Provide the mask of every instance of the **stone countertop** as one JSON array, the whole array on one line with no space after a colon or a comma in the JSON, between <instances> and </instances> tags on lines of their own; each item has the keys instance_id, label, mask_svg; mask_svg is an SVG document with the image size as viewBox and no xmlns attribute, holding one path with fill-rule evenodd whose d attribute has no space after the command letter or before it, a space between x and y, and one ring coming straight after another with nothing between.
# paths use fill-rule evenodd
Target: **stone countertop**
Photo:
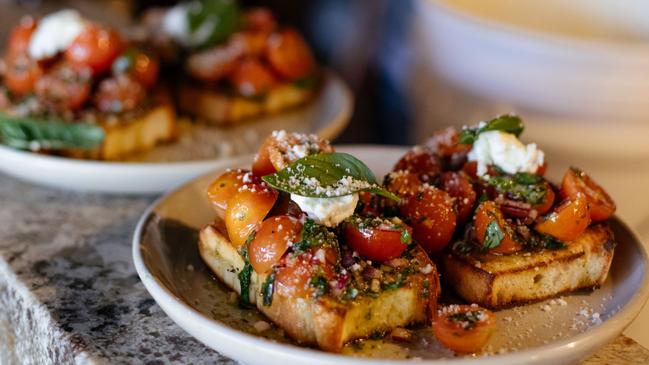
<instances>
[{"instance_id":1,"label":"stone countertop","mask_svg":"<svg viewBox=\"0 0 649 365\"><path fill-rule=\"evenodd\" d=\"M92 364L115 363L172 364L194 364L198 363L231 364L235 362L202 345L173 323L155 303L139 280L131 261L131 236L139 217L155 197L120 197L59 191L34 186L0 175L0 264L0 364ZM620 337L583 364L649 364L649 351L624 336Z\"/></svg>"}]
</instances>

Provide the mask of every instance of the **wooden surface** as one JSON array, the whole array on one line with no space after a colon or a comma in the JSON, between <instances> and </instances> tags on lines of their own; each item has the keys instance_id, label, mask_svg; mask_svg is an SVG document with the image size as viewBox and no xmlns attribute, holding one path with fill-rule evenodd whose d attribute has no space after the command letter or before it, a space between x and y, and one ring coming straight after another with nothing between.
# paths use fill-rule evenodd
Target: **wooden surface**
<instances>
[{"instance_id":1,"label":"wooden surface","mask_svg":"<svg viewBox=\"0 0 649 365\"><path fill-rule=\"evenodd\" d=\"M643 347L631 339L621 334L616 340L606 346L596 354L587 360L581 363L581 365L604 365L649 364L649 350Z\"/></svg>"}]
</instances>

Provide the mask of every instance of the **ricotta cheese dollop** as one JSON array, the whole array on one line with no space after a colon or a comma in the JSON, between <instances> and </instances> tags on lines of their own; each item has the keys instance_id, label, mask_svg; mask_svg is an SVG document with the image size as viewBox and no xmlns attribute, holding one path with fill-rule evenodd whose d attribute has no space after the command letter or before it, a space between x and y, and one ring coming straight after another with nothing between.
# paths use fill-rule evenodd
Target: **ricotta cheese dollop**
<instances>
[{"instance_id":1,"label":"ricotta cheese dollop","mask_svg":"<svg viewBox=\"0 0 649 365\"><path fill-rule=\"evenodd\" d=\"M353 214L359 198L358 193L338 197L324 198L319 198L307 197L294 194L291 194L291 199L312 219L317 223L330 227L335 227L345 219Z\"/></svg>"},{"instance_id":2,"label":"ricotta cheese dollop","mask_svg":"<svg viewBox=\"0 0 649 365\"><path fill-rule=\"evenodd\" d=\"M46 59L54 56L58 53L67 49L77 36L81 34L86 25L86 21L79 12L71 9L65 9L45 16L40 20L30 40L28 47L28 53L31 58L38 60Z\"/></svg>"},{"instance_id":3,"label":"ricotta cheese dollop","mask_svg":"<svg viewBox=\"0 0 649 365\"><path fill-rule=\"evenodd\" d=\"M191 47L198 46L207 41L214 30L215 24L211 21L203 22L195 31L191 31L189 23L189 11L191 6L201 6L200 2L192 2L188 3L181 3L169 9L164 16L162 23L162 31L177 42L184 46Z\"/></svg>"},{"instance_id":4,"label":"ricotta cheese dollop","mask_svg":"<svg viewBox=\"0 0 649 365\"><path fill-rule=\"evenodd\" d=\"M486 175L488 165L495 165L510 175L520 172L535 173L544 162L544 153L533 143L525 145L513 134L497 131L487 131L479 134L477 139L468 155L468 161L477 161L477 175L482 176Z\"/></svg>"}]
</instances>

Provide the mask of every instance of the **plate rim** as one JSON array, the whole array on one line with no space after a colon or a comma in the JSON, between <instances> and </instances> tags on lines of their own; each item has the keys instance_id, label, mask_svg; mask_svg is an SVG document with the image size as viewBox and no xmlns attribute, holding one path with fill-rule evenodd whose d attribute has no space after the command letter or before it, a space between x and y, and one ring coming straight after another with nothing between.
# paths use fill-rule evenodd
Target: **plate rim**
<instances>
[{"instance_id":1,"label":"plate rim","mask_svg":"<svg viewBox=\"0 0 649 365\"><path fill-rule=\"evenodd\" d=\"M259 352L278 353L286 359L315 364L333 364L344 359L345 363L357 365L370 365L379 362L392 365L424 364L437 365L448 363L456 365L493 365L510 362L521 363L534 363L569 358L577 347L590 354L601 342L597 338L606 338L605 343L609 343L613 332L617 336L635 319L649 298L649 253L636 231L617 216L613 218L620 227L628 231L635 239L635 244L645 265L642 282L629 301L612 316L599 325L585 332L563 339L523 350L481 357L437 359L390 359L362 358L326 352L297 345L279 343L238 330L206 316L180 299L147 268L142 255L143 232L152 215L153 211L164 201L183 190L195 182L219 171L215 170L192 179L160 197L150 204L138 220L132 239L132 256L137 273L148 292L167 315L190 335L214 350L229 357L234 358L228 350L216 349L190 333L170 312L183 313L184 320L203 327L210 326L210 333L217 331L224 337L240 346L249 346ZM338 149L352 152L356 150L406 150L404 146L358 145L337 145ZM240 164L251 157L247 156L239 159Z\"/></svg>"}]
</instances>

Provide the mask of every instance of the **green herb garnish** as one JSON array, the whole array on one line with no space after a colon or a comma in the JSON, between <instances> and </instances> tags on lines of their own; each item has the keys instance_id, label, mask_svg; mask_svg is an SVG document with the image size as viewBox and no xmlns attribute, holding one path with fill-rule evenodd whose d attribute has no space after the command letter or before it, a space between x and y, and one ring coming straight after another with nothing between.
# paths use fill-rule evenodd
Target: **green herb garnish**
<instances>
[{"instance_id":1,"label":"green herb garnish","mask_svg":"<svg viewBox=\"0 0 649 365\"><path fill-rule=\"evenodd\" d=\"M192 34L206 34L205 41L195 46L203 48L224 42L232 34L241 28L242 20L241 12L237 4L234 0L200 0L187 3L187 14L189 29Z\"/></svg>"},{"instance_id":2,"label":"green herb garnish","mask_svg":"<svg viewBox=\"0 0 649 365\"><path fill-rule=\"evenodd\" d=\"M274 270L266 279L262 285L262 290L263 306L271 306L274 292L274 286L276 274Z\"/></svg>"},{"instance_id":3,"label":"green herb garnish","mask_svg":"<svg viewBox=\"0 0 649 365\"><path fill-rule=\"evenodd\" d=\"M488 225L486 230L484 239L483 244L483 250L491 249L499 246L501 242L504 238L504 234L501 229L496 220L492 220Z\"/></svg>"},{"instance_id":4,"label":"green herb garnish","mask_svg":"<svg viewBox=\"0 0 649 365\"><path fill-rule=\"evenodd\" d=\"M241 289L239 301L239 306L243 308L249 308L251 303L250 298L250 292L251 276L253 269L250 263L248 249L250 243L255 237L255 232L253 231L248 237L245 242L240 249L240 253L244 261L244 268L239 272L238 277L240 284L240 289Z\"/></svg>"},{"instance_id":5,"label":"green herb garnish","mask_svg":"<svg viewBox=\"0 0 649 365\"><path fill-rule=\"evenodd\" d=\"M562 249L566 247L565 243L562 242L553 237L548 235L544 235L543 237L542 235L541 242L543 247L551 250L555 250Z\"/></svg>"},{"instance_id":6,"label":"green herb garnish","mask_svg":"<svg viewBox=\"0 0 649 365\"><path fill-rule=\"evenodd\" d=\"M101 144L105 136L103 129L99 126L93 124L83 123L76 123L51 120L41 120L33 118L23 117L16 117L0 114L0 142L8 146L19 149L28 150L36 150L91 149Z\"/></svg>"},{"instance_id":7,"label":"green herb garnish","mask_svg":"<svg viewBox=\"0 0 649 365\"><path fill-rule=\"evenodd\" d=\"M481 316L484 316L484 313L477 311L470 311L466 312L455 313L448 316L448 320L460 323L464 330L468 330L476 326L477 322L481 322Z\"/></svg>"},{"instance_id":8,"label":"green herb garnish","mask_svg":"<svg viewBox=\"0 0 649 365\"><path fill-rule=\"evenodd\" d=\"M506 195L510 198L515 200L524 201L532 205L535 205L543 203L546 195L547 186L543 178L534 174L524 173L517 173L513 175L496 176L490 177L487 181L487 183L495 187L497 192L501 194Z\"/></svg>"},{"instance_id":9,"label":"green herb garnish","mask_svg":"<svg viewBox=\"0 0 649 365\"><path fill-rule=\"evenodd\" d=\"M319 276L312 277L310 281L310 286L314 288L313 296L316 298L320 297L325 294L328 293L329 289L329 284L325 277L323 276L317 275Z\"/></svg>"},{"instance_id":10,"label":"green herb garnish","mask_svg":"<svg viewBox=\"0 0 649 365\"><path fill-rule=\"evenodd\" d=\"M411 243L412 241L412 236L408 230L404 228L401 232L401 234L400 239L401 243L406 244L406 245Z\"/></svg>"},{"instance_id":11,"label":"green herb garnish","mask_svg":"<svg viewBox=\"0 0 649 365\"><path fill-rule=\"evenodd\" d=\"M473 144L478 137L478 134L489 131L501 131L519 136L524 131L524 126L521 118L515 115L508 114L499 116L487 122L481 127L466 128L461 131L459 139L459 144Z\"/></svg>"},{"instance_id":12,"label":"green herb garnish","mask_svg":"<svg viewBox=\"0 0 649 365\"><path fill-rule=\"evenodd\" d=\"M368 191L396 201L400 201L399 197L389 192L378 185L375 176L364 163L351 155L344 153L324 153L306 156L280 171L263 177L264 181L277 190L308 197L326 198L343 196L362 191Z\"/></svg>"},{"instance_id":13,"label":"green herb garnish","mask_svg":"<svg viewBox=\"0 0 649 365\"><path fill-rule=\"evenodd\" d=\"M306 251L311 248L322 246L338 247L336 235L325 226L317 223L311 219L306 219L302 229L300 241L291 246L294 254L298 255Z\"/></svg>"}]
</instances>

